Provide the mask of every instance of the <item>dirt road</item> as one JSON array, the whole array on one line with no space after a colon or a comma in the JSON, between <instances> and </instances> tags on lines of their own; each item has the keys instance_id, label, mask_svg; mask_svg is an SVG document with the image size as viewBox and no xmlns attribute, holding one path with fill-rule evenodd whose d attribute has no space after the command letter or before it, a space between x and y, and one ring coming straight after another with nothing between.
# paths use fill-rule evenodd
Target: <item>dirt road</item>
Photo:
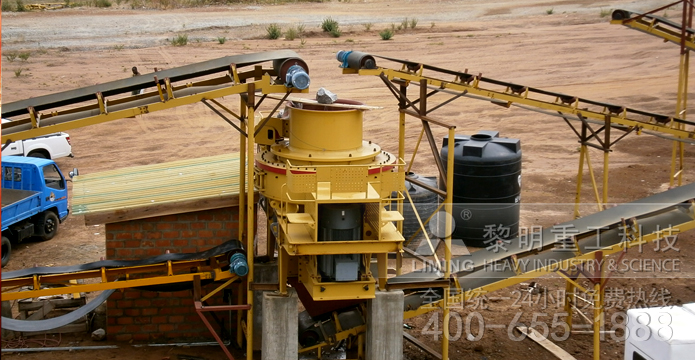
<instances>
[{"instance_id":1,"label":"dirt road","mask_svg":"<svg viewBox=\"0 0 695 360\"><path fill-rule=\"evenodd\" d=\"M392 151L396 149L396 101L378 78L341 75L334 55L338 50L351 49L408 59L521 84L666 114L674 113L678 70L678 47L618 25L609 25L609 16L601 17L602 11L619 8L642 11L667 4L663 1L427 1L363 1L262 5L234 5L196 9L160 10L129 9L125 3L117 9L78 8L47 12L2 13L2 53L31 51L28 61L2 59L3 102L8 102L127 77L133 65L147 72L230 55L288 48L297 51L310 65L313 90L324 86L340 96L385 108L366 113L365 137ZM523 153L522 226L549 225L570 219L572 211L552 211L533 204L570 203L574 201L578 155L577 138L562 120L531 111L494 106L487 102L464 98L431 114L457 125L457 132L469 134L482 129L500 131L503 136L521 139ZM237 150L237 135L219 118L201 104L70 131L75 158L57 161L63 169L78 167L83 174L107 169L200 157ZM664 190L668 185L671 142L650 135L631 135L616 145L611 155L610 202L628 202ZM67 265L97 260L104 255L103 226L85 226L82 217L72 216L54 240L19 245L6 271L37 265ZM451 345L456 358L464 356L493 359L524 357L549 359L553 357L534 343L510 341L505 330L489 330L479 342L458 341ZM684 270L673 280L661 274L649 274L649 280L619 279L614 286L625 288L669 289L672 303L695 301L694 267L685 260L693 258L695 251L683 245L677 258L684 259ZM85 360L95 358L161 359L180 349L133 349L123 343L121 351L54 353L52 358ZM490 302L482 314L486 322L506 324L516 310L513 306L514 288L499 291L499 296L513 299ZM307 33L304 40L263 40L268 23L277 23L284 27L304 23ZM591 337L575 334L561 345L579 359L591 358ZM418 18L417 28L397 31L392 40L381 41L378 32L407 18ZM344 34L337 39L321 33L318 24L329 15L339 21ZM609 340L602 344L602 359L622 359L622 343ZM435 174L430 157L420 155L413 168L421 174ZM188 34L188 46L173 47L167 41L180 34ZM412 146L420 132L413 120L408 136ZM565 287L557 278L541 281L554 290ZM539 305L524 305L524 317L528 322ZM411 359L422 359L422 353L406 345L406 355ZM686 162L693 165L695 146L686 147ZM419 337L428 319L413 321ZM695 182L695 173L691 168L685 172L684 182ZM644 253L643 257L670 258L670 253ZM586 186L582 199L591 203L594 194ZM600 167L601 152L592 151L592 160ZM680 242L695 239L692 232L681 237ZM37 354L20 356L25 359L45 358ZM207 358L218 358L212 347ZM677 18L677 10L668 10L669 16ZM94 345L85 338L76 344ZM440 347L429 336L428 344ZM223 100L236 105L236 98Z\"/></svg>"}]
</instances>

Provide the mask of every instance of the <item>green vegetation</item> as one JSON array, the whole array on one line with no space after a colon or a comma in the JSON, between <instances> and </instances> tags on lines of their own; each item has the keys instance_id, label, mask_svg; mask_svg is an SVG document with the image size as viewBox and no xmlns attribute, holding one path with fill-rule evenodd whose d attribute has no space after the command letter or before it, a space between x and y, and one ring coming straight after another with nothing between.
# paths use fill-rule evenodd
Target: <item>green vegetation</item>
<instances>
[{"instance_id":1,"label":"green vegetation","mask_svg":"<svg viewBox=\"0 0 695 360\"><path fill-rule=\"evenodd\" d=\"M379 33L380 36L382 40L389 40L393 37L393 33L394 34L392 30L387 28L380 32Z\"/></svg>"},{"instance_id":2,"label":"green vegetation","mask_svg":"<svg viewBox=\"0 0 695 360\"><path fill-rule=\"evenodd\" d=\"M16 52L9 52L5 54L6 59L10 62L14 62L18 55Z\"/></svg>"},{"instance_id":3,"label":"green vegetation","mask_svg":"<svg viewBox=\"0 0 695 360\"><path fill-rule=\"evenodd\" d=\"M24 62L26 62L31 55L31 53L29 52L24 52L22 53L21 53L17 56Z\"/></svg>"},{"instance_id":4,"label":"green vegetation","mask_svg":"<svg viewBox=\"0 0 695 360\"><path fill-rule=\"evenodd\" d=\"M335 31L339 31L339 23L335 20L330 17L328 17L323 20L321 24L321 27L324 33L325 32L331 33Z\"/></svg>"},{"instance_id":5,"label":"green vegetation","mask_svg":"<svg viewBox=\"0 0 695 360\"><path fill-rule=\"evenodd\" d=\"M119 44L121 45L116 45L114 46L114 50L119 51L123 50L125 45L123 44Z\"/></svg>"},{"instance_id":6,"label":"green vegetation","mask_svg":"<svg viewBox=\"0 0 695 360\"><path fill-rule=\"evenodd\" d=\"M550 15L553 14L554 10L554 8L551 8L546 10L546 14Z\"/></svg>"},{"instance_id":7,"label":"green vegetation","mask_svg":"<svg viewBox=\"0 0 695 360\"><path fill-rule=\"evenodd\" d=\"M112 3L108 0L94 0L94 7L100 8L104 8L111 7L112 5Z\"/></svg>"},{"instance_id":8,"label":"green vegetation","mask_svg":"<svg viewBox=\"0 0 695 360\"><path fill-rule=\"evenodd\" d=\"M409 20L407 17L401 21L401 23L398 28L401 29L407 29L409 25Z\"/></svg>"},{"instance_id":9,"label":"green vegetation","mask_svg":"<svg viewBox=\"0 0 695 360\"><path fill-rule=\"evenodd\" d=\"M266 28L267 36L268 39L273 39L271 40L278 39L282 35L282 31L279 25L275 23L271 23L273 24L269 24Z\"/></svg>"},{"instance_id":10,"label":"green vegetation","mask_svg":"<svg viewBox=\"0 0 695 360\"><path fill-rule=\"evenodd\" d=\"M338 28L337 27L333 29L329 32L329 34L334 37L337 37L336 38L341 36L342 35L342 31Z\"/></svg>"},{"instance_id":11,"label":"green vegetation","mask_svg":"<svg viewBox=\"0 0 695 360\"><path fill-rule=\"evenodd\" d=\"M227 40L226 37L217 37L217 40L219 44L224 44L226 41Z\"/></svg>"},{"instance_id":12,"label":"green vegetation","mask_svg":"<svg viewBox=\"0 0 695 360\"><path fill-rule=\"evenodd\" d=\"M188 35L186 34L180 34L171 40L171 44L174 46L183 46L187 45L188 41Z\"/></svg>"},{"instance_id":13,"label":"green vegetation","mask_svg":"<svg viewBox=\"0 0 695 360\"><path fill-rule=\"evenodd\" d=\"M14 73L16 77L17 77L21 76L23 69L24 68L19 68L15 70L14 69Z\"/></svg>"},{"instance_id":14,"label":"green vegetation","mask_svg":"<svg viewBox=\"0 0 695 360\"><path fill-rule=\"evenodd\" d=\"M285 39L288 40L292 41L296 39L300 35L299 32L296 27L291 27L285 31Z\"/></svg>"},{"instance_id":15,"label":"green vegetation","mask_svg":"<svg viewBox=\"0 0 695 360\"><path fill-rule=\"evenodd\" d=\"M2 5L1 8L2 12L9 12L14 11L15 8L8 2L6 1L2 1Z\"/></svg>"},{"instance_id":16,"label":"green vegetation","mask_svg":"<svg viewBox=\"0 0 695 360\"><path fill-rule=\"evenodd\" d=\"M23 3L22 0L16 0L16 11L18 12L22 12L26 11L26 8L25 8ZM20 72L21 74L21 69Z\"/></svg>"},{"instance_id":17,"label":"green vegetation","mask_svg":"<svg viewBox=\"0 0 695 360\"><path fill-rule=\"evenodd\" d=\"M374 25L370 22L371 23L367 23L363 24L363 28L364 27L366 31L370 31L372 26Z\"/></svg>"},{"instance_id":18,"label":"green vegetation","mask_svg":"<svg viewBox=\"0 0 695 360\"><path fill-rule=\"evenodd\" d=\"M602 8L600 10L600 17L603 18L611 14L612 10L613 9L606 10Z\"/></svg>"},{"instance_id":19,"label":"green vegetation","mask_svg":"<svg viewBox=\"0 0 695 360\"><path fill-rule=\"evenodd\" d=\"M410 25L411 29L415 29L415 27L416 27L418 23L418 19L417 18L414 18L410 19Z\"/></svg>"}]
</instances>

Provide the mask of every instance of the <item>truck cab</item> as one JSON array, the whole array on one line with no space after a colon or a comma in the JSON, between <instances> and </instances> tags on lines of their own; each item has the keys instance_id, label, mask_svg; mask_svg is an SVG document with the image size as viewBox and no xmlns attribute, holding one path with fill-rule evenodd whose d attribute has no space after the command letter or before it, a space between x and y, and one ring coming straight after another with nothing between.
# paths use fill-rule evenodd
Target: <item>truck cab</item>
<instances>
[{"instance_id":1,"label":"truck cab","mask_svg":"<svg viewBox=\"0 0 695 360\"><path fill-rule=\"evenodd\" d=\"M57 233L59 223L63 222L69 213L67 187L66 180L58 166L51 160L31 157L3 156L1 165L2 187L2 266L8 262L11 249L10 244L19 242L28 237L36 236L46 240L53 238Z\"/></svg>"}]
</instances>

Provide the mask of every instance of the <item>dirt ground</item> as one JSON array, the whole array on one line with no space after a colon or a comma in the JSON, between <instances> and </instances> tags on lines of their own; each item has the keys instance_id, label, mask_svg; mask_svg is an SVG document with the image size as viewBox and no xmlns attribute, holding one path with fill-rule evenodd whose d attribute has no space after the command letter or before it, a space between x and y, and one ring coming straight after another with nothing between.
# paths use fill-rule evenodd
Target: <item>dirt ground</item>
<instances>
[{"instance_id":1,"label":"dirt ground","mask_svg":"<svg viewBox=\"0 0 695 360\"><path fill-rule=\"evenodd\" d=\"M2 94L4 103L128 77L133 65L145 73L230 55L292 48L309 64L313 91L323 86L342 97L384 108L367 112L364 135L388 151L397 152L397 102L379 78L342 75L334 56L338 50L356 50L415 61L510 82L669 115L675 110L679 58L677 46L624 27L609 24L609 16L600 16L604 10L622 8L641 12L665 5L667 1L543 1L539 0L493 1L364 1L269 5L236 5L174 10L130 9L125 2L115 9L78 8L54 11L2 14ZM574 202L579 152L576 136L562 120L532 111L494 106L486 101L460 99L430 114L457 127L457 134L472 134L479 130L499 130L503 136L521 139L523 154L522 226L548 226L572 218L571 206L562 205ZM238 138L233 129L201 104L69 131L75 157L57 160L63 171L77 167L84 174L117 168L201 157L238 150ZM555 276L538 281L548 290L530 298L518 285L489 295L485 301L459 310L464 325L469 314L478 312L486 324L502 325L487 327L481 340L467 341L465 328L461 340L451 342L451 358L502 359L525 357L548 360L555 357L530 340L512 341L507 331L512 318L521 311L520 321L531 323L534 313L546 313L540 320L552 328L553 317L562 311L556 300L539 298L564 289L564 282ZM653 251L651 245L641 254L628 254L629 259L675 260L682 264L678 273L628 271L610 282L618 300L608 312L608 329L619 327L619 313L629 307L695 302L695 249L689 246L695 235L691 232L678 237L679 251ZM650 135L631 135L619 142L610 155L610 203L623 203L668 189L672 142ZM94 261L105 255L103 226L86 226L80 216L72 216L62 225L58 237L48 242L27 242L16 247L6 271L35 266L68 265ZM51 353L54 360L101 358L162 359L185 353L219 360L223 355L216 347L194 348L165 347L136 348L121 343L118 350L63 352ZM304 40L268 40L263 38L268 23L288 26L304 23L307 33ZM573 334L569 339L556 342L578 359L591 359L591 335ZM408 321L414 328L408 331L438 350L440 345L427 331L432 322L430 314ZM392 40L381 41L378 32L407 18L418 18L417 28L397 31ZM608 336L601 344L601 359L622 359L623 343ZM321 33L318 24L329 15L340 22L343 33L338 39ZM430 155L421 153L412 168L420 174L435 175ZM86 336L63 336L62 345L97 346ZM427 359L424 353L408 343L404 344L406 359ZM408 140L411 150L420 132L416 121L409 120ZM171 46L168 41L181 33L189 36L187 46ZM31 52L27 61L6 59L7 52ZM695 147L686 144L686 165L693 165ZM11 358L40 359L46 354L2 355ZM591 204L594 194L587 185L582 192L583 200ZM590 151L595 168L601 168L601 152ZM695 182L695 171L686 169L683 183ZM222 101L235 108L239 99L231 97ZM677 8L667 11L667 16L679 20ZM592 205L583 206L585 214L596 210ZM430 104L445 100L444 96L430 100ZM434 128L438 140L446 134ZM381 66L399 66L381 61Z\"/></svg>"}]
</instances>

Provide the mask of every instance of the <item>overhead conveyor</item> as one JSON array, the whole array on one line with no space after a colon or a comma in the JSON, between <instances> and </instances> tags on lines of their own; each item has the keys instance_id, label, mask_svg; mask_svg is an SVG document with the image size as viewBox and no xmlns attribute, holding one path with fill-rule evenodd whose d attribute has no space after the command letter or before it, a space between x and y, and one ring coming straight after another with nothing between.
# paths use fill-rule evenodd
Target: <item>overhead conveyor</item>
<instances>
[{"instance_id":1,"label":"overhead conveyor","mask_svg":"<svg viewBox=\"0 0 695 360\"><path fill-rule=\"evenodd\" d=\"M685 118L688 111L687 103L688 97L689 65L690 51L695 48L695 40L693 27L693 3L689 0L678 0L678 1L644 13L637 13L621 9L613 11L611 24L619 24L660 38L667 42L674 43L680 47L678 84L675 111L675 116ZM683 142L673 142L671 166L671 175L669 181L669 186L682 185L685 156L685 150ZM665 17L656 15L656 13L672 8L677 5L681 5L681 23L679 24ZM675 127L682 129L686 128L687 123L676 123Z\"/></svg>"},{"instance_id":2,"label":"overhead conveyor","mask_svg":"<svg viewBox=\"0 0 695 360\"><path fill-rule=\"evenodd\" d=\"M584 98L494 79L461 71L457 71L412 61L354 51L341 51L337 56L344 74L370 75L379 77L398 101L402 122L406 115L422 120L423 132L434 154L439 152L428 124L437 124L447 127L452 125L434 117L433 112L461 98L469 98L487 101L499 106L508 107L514 106L562 118L581 143L574 214L575 218L580 217L579 208L585 163L588 168L598 210L603 210L608 202L608 184L609 154L613 146L630 134L648 133L677 142L682 150L684 143L695 144L695 122L682 118ZM597 184L590 160L589 147L603 151L603 181L601 190ZM450 97L433 105L435 94L443 94ZM397 65L393 67L376 64L378 58ZM441 190L413 181L417 185L441 194ZM442 179L444 172L441 162L435 155L435 159ZM407 93L410 86L420 87L414 95ZM681 170L673 175L681 177L684 170L681 154Z\"/></svg>"},{"instance_id":3,"label":"overhead conveyor","mask_svg":"<svg viewBox=\"0 0 695 360\"><path fill-rule=\"evenodd\" d=\"M2 117L13 121L2 124L2 144L43 135L130 117L203 101L209 106L217 105L214 99L230 95L247 93L251 87L263 95L256 107L265 99L265 95L275 93L301 92L308 87L308 66L293 50L276 51L243 55L235 55L141 75L91 86L4 104L2 108ZM305 72L301 77L290 71L292 66L299 66ZM272 67L264 67L260 64L271 62ZM131 94L143 89L144 93L136 95ZM241 70L252 66L250 70Z\"/></svg>"}]
</instances>

